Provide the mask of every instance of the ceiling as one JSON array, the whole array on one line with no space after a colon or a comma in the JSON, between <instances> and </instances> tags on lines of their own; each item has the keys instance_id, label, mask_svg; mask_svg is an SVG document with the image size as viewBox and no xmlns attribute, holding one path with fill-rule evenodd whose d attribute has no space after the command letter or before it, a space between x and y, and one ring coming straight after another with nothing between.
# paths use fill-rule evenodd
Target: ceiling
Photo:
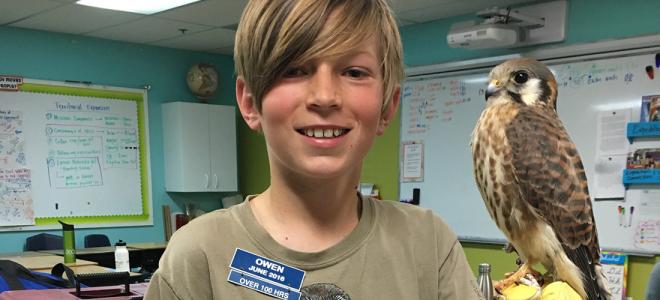
<instances>
[{"instance_id":1,"label":"ceiling","mask_svg":"<svg viewBox=\"0 0 660 300\"><path fill-rule=\"evenodd\" d=\"M64 33L106 39L165 47L225 54L232 54L235 28L247 0L205 0L152 15L144 15L89 7L75 4L75 0L0 0L0 25ZM495 6L505 7L510 5L528 2L541 2L537 0L388 0L393 8L400 25L407 25L471 13Z\"/></svg>"}]
</instances>

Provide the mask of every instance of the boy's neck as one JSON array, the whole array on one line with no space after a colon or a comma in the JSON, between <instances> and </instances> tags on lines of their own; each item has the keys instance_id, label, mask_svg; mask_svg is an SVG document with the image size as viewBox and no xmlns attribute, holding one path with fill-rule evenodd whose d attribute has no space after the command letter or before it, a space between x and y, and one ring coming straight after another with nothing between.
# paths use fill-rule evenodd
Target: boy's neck
<instances>
[{"instance_id":1,"label":"boy's neck","mask_svg":"<svg viewBox=\"0 0 660 300\"><path fill-rule=\"evenodd\" d=\"M318 252L326 249L338 243L348 236L358 224L361 202L358 197L354 184L316 184L311 187L292 187L274 183L263 193L250 201L250 206L259 224L280 244L290 249L302 252Z\"/></svg>"}]
</instances>

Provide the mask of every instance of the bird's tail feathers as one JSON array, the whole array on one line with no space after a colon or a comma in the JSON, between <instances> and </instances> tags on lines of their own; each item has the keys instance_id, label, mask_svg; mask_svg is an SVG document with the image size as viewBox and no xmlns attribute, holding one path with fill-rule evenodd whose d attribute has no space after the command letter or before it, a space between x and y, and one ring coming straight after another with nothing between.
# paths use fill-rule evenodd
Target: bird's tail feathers
<instances>
[{"instance_id":1,"label":"bird's tail feathers","mask_svg":"<svg viewBox=\"0 0 660 300\"><path fill-rule=\"evenodd\" d=\"M572 265L576 267L582 278L582 287L585 293L584 299L593 300L608 300L612 297L606 282L601 266L598 260L593 258L593 256L586 246L580 246L574 249L565 248L566 257L570 259ZM575 288L572 283L568 283Z\"/></svg>"},{"instance_id":2,"label":"bird's tail feathers","mask_svg":"<svg viewBox=\"0 0 660 300\"><path fill-rule=\"evenodd\" d=\"M584 299L588 299L587 294L585 290L583 282L582 273L580 269L562 252L561 252L554 263L554 268L555 278L562 280L566 282Z\"/></svg>"}]
</instances>

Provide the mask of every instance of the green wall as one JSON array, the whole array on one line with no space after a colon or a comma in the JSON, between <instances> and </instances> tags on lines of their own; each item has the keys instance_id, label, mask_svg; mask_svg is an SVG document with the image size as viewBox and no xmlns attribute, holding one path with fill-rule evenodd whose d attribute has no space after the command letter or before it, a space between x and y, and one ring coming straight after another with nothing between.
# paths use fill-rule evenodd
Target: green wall
<instances>
[{"instance_id":1,"label":"green wall","mask_svg":"<svg viewBox=\"0 0 660 300\"><path fill-rule=\"evenodd\" d=\"M404 45L405 62L407 66L417 66L516 53L520 51L544 47L562 46L660 33L660 25L657 14L660 10L660 0L629 0L623 5L620 1L610 0L569 0L567 35L565 42L522 49L478 50L451 49L446 45L445 37L450 25L458 21L473 19L473 14L402 27L401 32ZM399 118L392 123L384 136L378 138L366 160L363 170L362 181L378 184L385 199L398 199L398 166ZM240 189L245 194L259 193L268 186L268 167L263 138L259 135L252 133L245 125L239 125L239 148L242 155L239 159L240 173ZM488 262L493 265L493 277L498 278L515 268L515 256L503 252L500 245L464 243L465 251L472 269L476 272L479 263ZM650 271L657 258L639 257L631 257L629 266L628 295L637 300L643 299Z\"/></svg>"}]
</instances>

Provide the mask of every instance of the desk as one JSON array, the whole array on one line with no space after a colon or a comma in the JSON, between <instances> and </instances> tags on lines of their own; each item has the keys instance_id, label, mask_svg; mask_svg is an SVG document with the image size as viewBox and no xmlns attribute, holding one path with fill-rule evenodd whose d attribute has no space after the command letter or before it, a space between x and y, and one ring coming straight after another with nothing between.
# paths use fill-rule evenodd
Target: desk
<instances>
[{"instance_id":1,"label":"desk","mask_svg":"<svg viewBox=\"0 0 660 300\"><path fill-rule=\"evenodd\" d=\"M45 254L37 251L25 251L23 252L14 252L0 253L0 259L4 259L7 257L14 257L19 256L23 257L36 256L42 256Z\"/></svg>"},{"instance_id":2,"label":"desk","mask_svg":"<svg viewBox=\"0 0 660 300\"><path fill-rule=\"evenodd\" d=\"M103 247L99 247L81 248L77 248L76 251L76 257L80 256L97 254L108 253L114 253L114 247L110 246L107 246ZM40 250L36 252L42 253L46 253L61 256L63 256L63 250L61 249L56 249L52 250Z\"/></svg>"},{"instance_id":3,"label":"desk","mask_svg":"<svg viewBox=\"0 0 660 300\"><path fill-rule=\"evenodd\" d=\"M158 267L158 262L166 247L167 243L155 243L150 242L146 243L133 243L127 244L127 249L129 253L130 268L138 267L142 268L149 272L155 271ZM76 249L76 255L77 259L82 259L96 262L101 266L111 268L115 268L114 254L115 246L107 246L105 247L100 247L80 248ZM63 256L63 252L62 248L57 250L43 250L37 251L40 253Z\"/></svg>"},{"instance_id":4,"label":"desk","mask_svg":"<svg viewBox=\"0 0 660 300\"><path fill-rule=\"evenodd\" d=\"M82 259L96 262L98 265L109 268L115 268L114 251L114 247L110 246L106 246L104 247L98 247L82 248L76 249L76 259ZM131 263L131 267L136 267L140 259L139 255L136 251L136 249L131 249L127 248L129 251L129 259ZM47 254L63 256L63 249L58 249L56 250L40 250L39 252Z\"/></svg>"},{"instance_id":5,"label":"desk","mask_svg":"<svg viewBox=\"0 0 660 300\"><path fill-rule=\"evenodd\" d=\"M129 256L131 249L138 250L140 254L139 263L142 268L149 272L154 272L158 267L160 258L166 249L167 243L130 243L126 245L129 250Z\"/></svg>"},{"instance_id":6,"label":"desk","mask_svg":"<svg viewBox=\"0 0 660 300\"><path fill-rule=\"evenodd\" d=\"M31 270L43 272L50 272L53 266L59 263L63 263L63 257L54 255L47 254L43 254L39 256L28 254L28 256L10 256L4 257L1 259L10 260L16 262ZM66 265L72 268L75 267L97 265L97 263L95 262L81 259L77 259L75 263L67 263Z\"/></svg>"},{"instance_id":7,"label":"desk","mask_svg":"<svg viewBox=\"0 0 660 300\"><path fill-rule=\"evenodd\" d=\"M133 243L127 244L127 248L139 249L144 250L163 250L167 247L167 242L162 243L152 242L148 242L146 243Z\"/></svg>"},{"instance_id":8,"label":"desk","mask_svg":"<svg viewBox=\"0 0 660 300\"><path fill-rule=\"evenodd\" d=\"M13 261L24 266L24 267L33 271L48 273L50 273L53 267L54 266L59 263L63 263L63 257L48 253L32 252L26 252L24 253L10 253L14 256L4 256L0 258L1 259ZM115 269L100 266L95 262L77 258L75 263L69 263L65 264L76 274L96 273L108 273L115 272ZM129 272L130 277L132 282L137 282L144 281L145 275L140 273ZM66 279L66 273L61 275Z\"/></svg>"}]
</instances>

